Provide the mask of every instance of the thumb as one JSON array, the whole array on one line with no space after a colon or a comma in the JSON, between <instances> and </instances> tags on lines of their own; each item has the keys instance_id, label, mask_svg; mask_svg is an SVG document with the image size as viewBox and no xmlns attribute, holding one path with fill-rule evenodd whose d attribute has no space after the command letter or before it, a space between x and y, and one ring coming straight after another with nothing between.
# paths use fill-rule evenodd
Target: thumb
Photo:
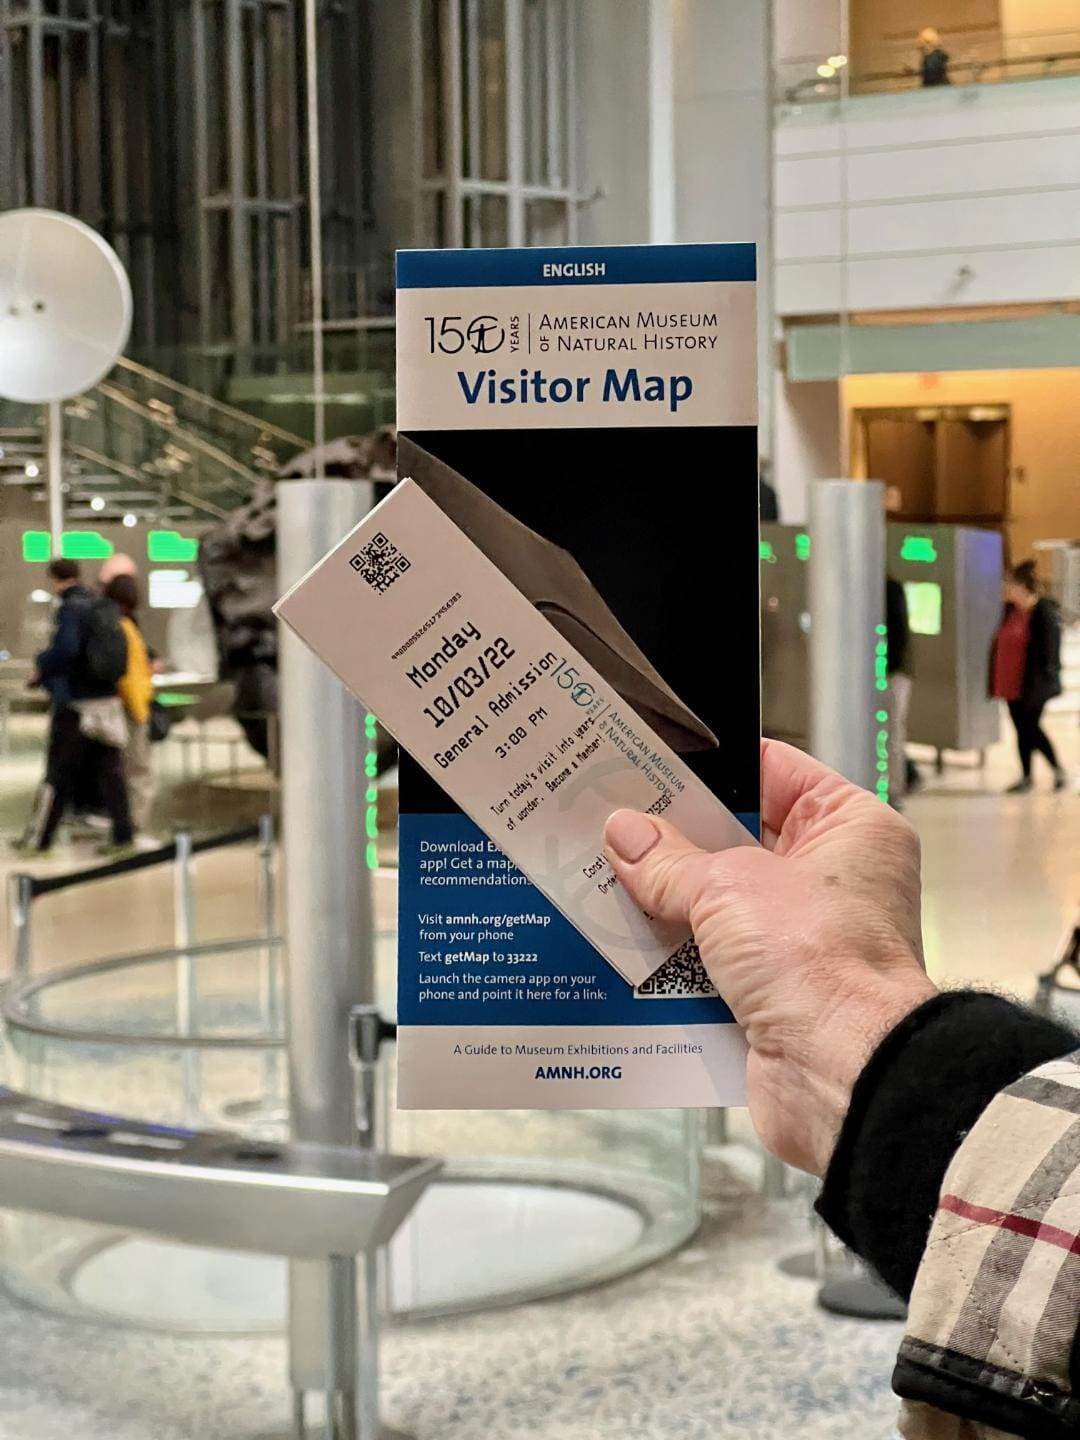
<instances>
[{"instance_id":1,"label":"thumb","mask_svg":"<svg viewBox=\"0 0 1080 1440\"><path fill-rule=\"evenodd\" d=\"M608 819L604 833L605 852L620 882L636 902L648 915L667 921L689 921L692 908L706 882L712 856L694 845L669 823L635 811L625 809L614 812Z\"/></svg>"}]
</instances>

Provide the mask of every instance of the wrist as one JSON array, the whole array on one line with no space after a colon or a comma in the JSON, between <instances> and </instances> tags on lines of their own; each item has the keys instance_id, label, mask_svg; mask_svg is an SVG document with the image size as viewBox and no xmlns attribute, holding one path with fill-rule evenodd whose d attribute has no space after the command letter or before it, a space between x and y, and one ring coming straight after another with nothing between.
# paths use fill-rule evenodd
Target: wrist
<instances>
[{"instance_id":1,"label":"wrist","mask_svg":"<svg viewBox=\"0 0 1080 1440\"><path fill-rule=\"evenodd\" d=\"M871 1058L886 1039L907 1017L940 992L913 959L908 973L888 979L876 974L870 984L863 981L848 989L839 989L820 1025L815 1027L813 1064L811 1085L816 1097L811 1142L813 1173L824 1178L851 1106L853 1091Z\"/></svg>"}]
</instances>

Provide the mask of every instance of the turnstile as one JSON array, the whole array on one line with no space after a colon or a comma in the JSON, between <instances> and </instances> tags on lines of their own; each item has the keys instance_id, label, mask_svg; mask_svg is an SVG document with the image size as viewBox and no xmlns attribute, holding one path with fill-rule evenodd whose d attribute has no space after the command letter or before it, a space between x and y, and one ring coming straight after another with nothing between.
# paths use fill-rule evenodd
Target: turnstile
<instances>
[{"instance_id":1,"label":"turnstile","mask_svg":"<svg viewBox=\"0 0 1080 1440\"><path fill-rule=\"evenodd\" d=\"M986 695L990 644L1001 613L1002 541L998 532L946 525L914 526L891 522L887 527L887 570L905 588L910 632L908 668L914 680L908 722L908 740L944 750L981 750L999 737L999 707ZM801 527L766 522L761 528L761 582L763 675L763 727L768 734L804 745L808 734L808 634L811 623L806 580L812 537Z\"/></svg>"}]
</instances>

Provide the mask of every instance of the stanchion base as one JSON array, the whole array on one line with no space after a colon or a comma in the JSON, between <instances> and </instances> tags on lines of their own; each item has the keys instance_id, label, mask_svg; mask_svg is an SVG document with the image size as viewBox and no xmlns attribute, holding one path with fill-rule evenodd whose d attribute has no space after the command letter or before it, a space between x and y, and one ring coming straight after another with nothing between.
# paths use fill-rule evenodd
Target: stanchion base
<instances>
[{"instance_id":1,"label":"stanchion base","mask_svg":"<svg viewBox=\"0 0 1080 1440\"><path fill-rule=\"evenodd\" d=\"M805 1251L795 1253L780 1260L777 1267L781 1273L790 1278L812 1280L819 1278L819 1266L818 1257L814 1251Z\"/></svg>"},{"instance_id":2,"label":"stanchion base","mask_svg":"<svg viewBox=\"0 0 1080 1440\"><path fill-rule=\"evenodd\" d=\"M817 1298L819 1306L829 1313L856 1319L901 1321L907 1318L907 1306L881 1282L867 1272L826 1281L820 1288Z\"/></svg>"}]
</instances>

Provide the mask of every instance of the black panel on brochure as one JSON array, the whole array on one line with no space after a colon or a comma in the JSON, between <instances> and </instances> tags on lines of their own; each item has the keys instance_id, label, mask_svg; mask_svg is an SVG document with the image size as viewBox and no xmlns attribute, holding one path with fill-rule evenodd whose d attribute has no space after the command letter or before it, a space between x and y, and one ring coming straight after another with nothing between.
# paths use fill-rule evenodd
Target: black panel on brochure
<instances>
[{"instance_id":1,"label":"black panel on brochure","mask_svg":"<svg viewBox=\"0 0 1080 1440\"><path fill-rule=\"evenodd\" d=\"M622 625L660 671L670 686L719 738L719 748L680 757L734 812L756 812L759 801L759 561L757 545L757 436L752 427L664 428L407 432L412 440L451 466L526 525L573 554ZM458 809L436 783L403 754L400 780L401 808L408 813L440 813Z\"/></svg>"}]
</instances>

